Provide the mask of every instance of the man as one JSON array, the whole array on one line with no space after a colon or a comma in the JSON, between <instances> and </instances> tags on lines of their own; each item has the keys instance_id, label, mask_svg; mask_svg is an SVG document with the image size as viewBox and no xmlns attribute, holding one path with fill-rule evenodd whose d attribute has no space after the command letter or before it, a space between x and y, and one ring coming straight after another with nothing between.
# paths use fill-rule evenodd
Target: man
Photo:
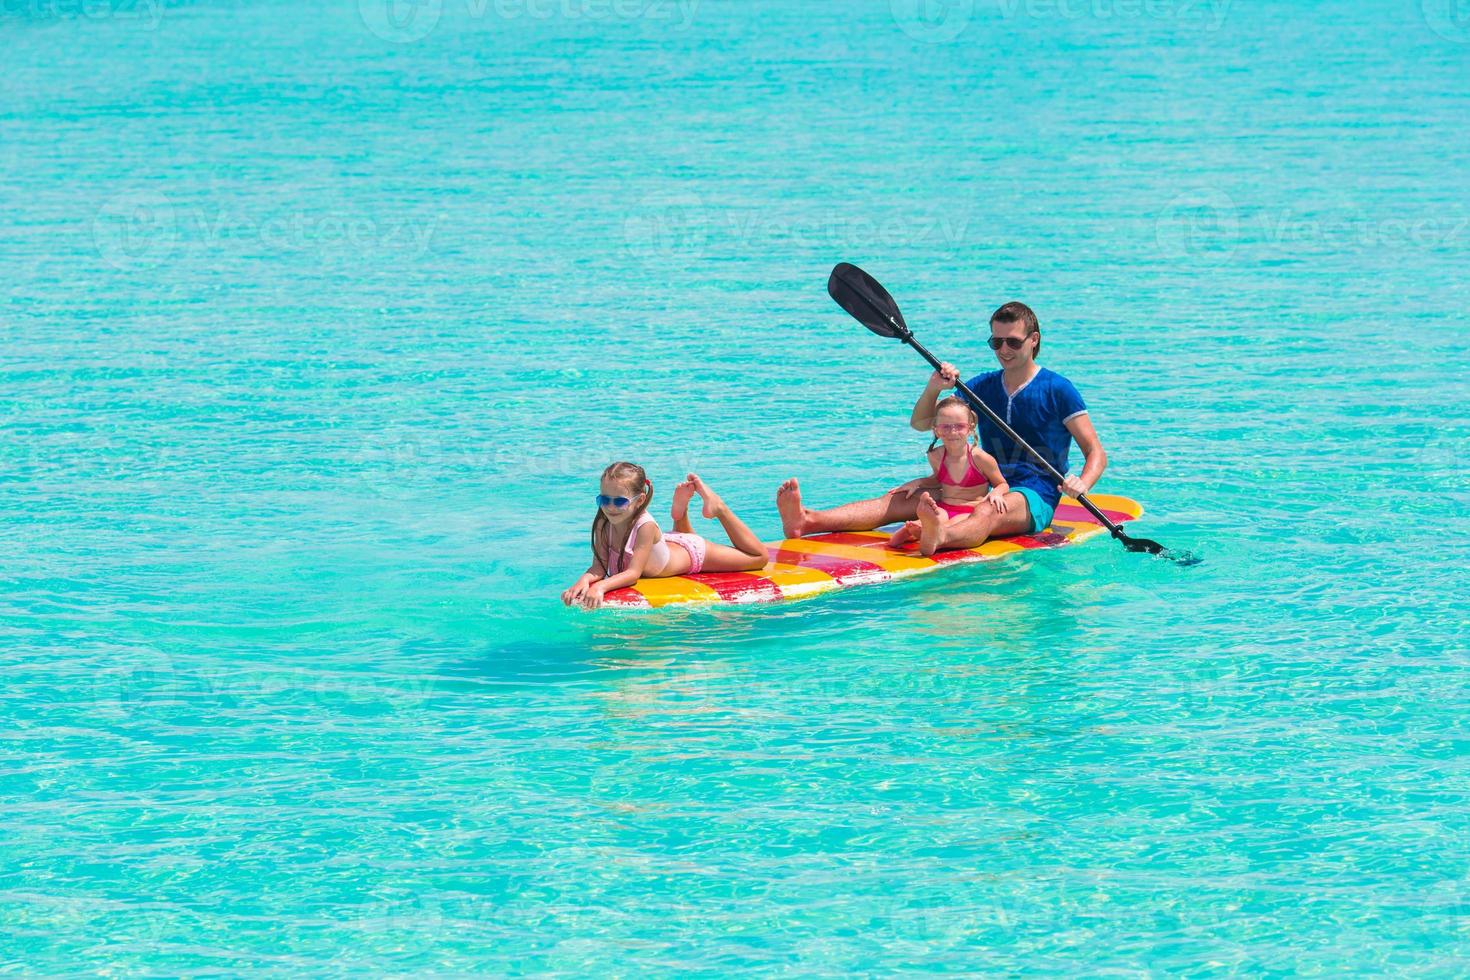
<instances>
[{"instance_id":1,"label":"man","mask_svg":"<svg viewBox=\"0 0 1470 980\"><path fill-rule=\"evenodd\" d=\"M796 479L787 480L778 491L777 504L787 537L830 531L865 530L899 521L920 521L920 552L927 555L939 550L977 547L989 538L1039 532L1049 525L1062 492L1076 496L1089 491L1105 470L1108 459L1079 394L1069 380L1035 363L1042 337L1034 311L1020 302L1002 305L990 319L990 345L1002 368L969 381L967 387L1066 477L1060 486L1037 463L981 412L978 424L982 447L997 459L1011 491L1002 498L1006 507L979 506L969 515L946 525L944 513L927 491L918 498L893 491L875 498L820 511L804 508ZM911 415L910 426L921 432L932 428L939 393L955 385L959 371L945 363L930 378ZM1086 461L1080 475L1068 475L1068 454L1074 438Z\"/></svg>"}]
</instances>

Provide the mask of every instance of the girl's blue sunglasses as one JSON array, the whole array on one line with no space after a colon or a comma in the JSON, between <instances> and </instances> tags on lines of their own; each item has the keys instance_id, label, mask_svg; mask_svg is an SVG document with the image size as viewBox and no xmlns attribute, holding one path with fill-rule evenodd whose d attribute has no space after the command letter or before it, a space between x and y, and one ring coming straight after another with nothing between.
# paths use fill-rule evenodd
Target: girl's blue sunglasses
<instances>
[{"instance_id":1,"label":"girl's blue sunglasses","mask_svg":"<svg viewBox=\"0 0 1470 980\"><path fill-rule=\"evenodd\" d=\"M600 494L595 497L598 507L612 506L618 509L622 509L628 506L632 502L631 498L619 496L620 497L611 497Z\"/></svg>"}]
</instances>

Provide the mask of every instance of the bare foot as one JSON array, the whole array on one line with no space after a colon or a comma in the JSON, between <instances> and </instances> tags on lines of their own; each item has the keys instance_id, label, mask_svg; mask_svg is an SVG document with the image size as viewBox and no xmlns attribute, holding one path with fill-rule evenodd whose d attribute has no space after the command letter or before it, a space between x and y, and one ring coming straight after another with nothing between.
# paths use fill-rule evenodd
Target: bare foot
<instances>
[{"instance_id":1,"label":"bare foot","mask_svg":"<svg viewBox=\"0 0 1470 980\"><path fill-rule=\"evenodd\" d=\"M777 503L785 536L789 538L801 537L805 530L807 512L802 504L799 484L794 477L784 482L778 490Z\"/></svg>"},{"instance_id":2,"label":"bare foot","mask_svg":"<svg viewBox=\"0 0 1470 980\"><path fill-rule=\"evenodd\" d=\"M726 506L721 498L711 490L707 486L696 474L691 473L686 475L686 481L701 498L703 502L702 515L708 519L715 519Z\"/></svg>"},{"instance_id":3,"label":"bare foot","mask_svg":"<svg viewBox=\"0 0 1470 980\"><path fill-rule=\"evenodd\" d=\"M896 549L900 549L920 537L921 527L918 521L908 521L900 529L892 534L888 540L887 547Z\"/></svg>"},{"instance_id":4,"label":"bare foot","mask_svg":"<svg viewBox=\"0 0 1470 980\"><path fill-rule=\"evenodd\" d=\"M929 557L938 549L943 537L945 514L927 491L922 496L917 507L918 521L921 526L920 543L920 553Z\"/></svg>"},{"instance_id":5,"label":"bare foot","mask_svg":"<svg viewBox=\"0 0 1470 980\"><path fill-rule=\"evenodd\" d=\"M683 482L676 484L673 492L671 510L671 516L675 522L687 517L688 503L697 490L695 479L692 474Z\"/></svg>"}]
</instances>

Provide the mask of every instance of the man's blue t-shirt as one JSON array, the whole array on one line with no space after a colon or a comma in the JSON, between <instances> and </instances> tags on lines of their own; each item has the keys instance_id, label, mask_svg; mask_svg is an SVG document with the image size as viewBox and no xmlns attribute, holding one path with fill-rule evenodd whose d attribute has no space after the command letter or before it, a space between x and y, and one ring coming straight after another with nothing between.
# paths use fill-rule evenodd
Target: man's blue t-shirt
<instances>
[{"instance_id":1,"label":"man's blue t-shirt","mask_svg":"<svg viewBox=\"0 0 1470 980\"><path fill-rule=\"evenodd\" d=\"M1066 421L1087 412L1083 399L1069 380L1043 366L1036 375L1012 395L1006 393L1001 369L981 375L967 382L968 387L1021 437L1065 475L1068 470L1068 459L1072 438L1065 426ZM1002 473L1012 489L1030 488L1052 507L1056 507L1061 495L1056 482L1028 453L1007 436L983 413L978 413L981 447L997 459Z\"/></svg>"}]
</instances>

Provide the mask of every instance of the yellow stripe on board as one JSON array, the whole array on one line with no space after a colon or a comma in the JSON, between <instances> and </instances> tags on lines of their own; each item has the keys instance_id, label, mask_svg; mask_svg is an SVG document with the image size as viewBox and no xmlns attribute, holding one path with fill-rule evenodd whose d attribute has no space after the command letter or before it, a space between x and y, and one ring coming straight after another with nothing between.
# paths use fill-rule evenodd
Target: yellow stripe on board
<instances>
[{"instance_id":1,"label":"yellow stripe on board","mask_svg":"<svg viewBox=\"0 0 1470 980\"><path fill-rule=\"evenodd\" d=\"M697 581L683 577L642 579L632 588L646 599L652 607L657 607L678 603L718 601L720 597L714 589Z\"/></svg>"},{"instance_id":2,"label":"yellow stripe on board","mask_svg":"<svg viewBox=\"0 0 1470 980\"><path fill-rule=\"evenodd\" d=\"M988 557L996 557L1013 552L1028 550L1005 539L993 539L986 542L976 549L965 549L971 553Z\"/></svg>"},{"instance_id":3,"label":"yellow stripe on board","mask_svg":"<svg viewBox=\"0 0 1470 980\"><path fill-rule=\"evenodd\" d=\"M1075 537L1078 533L1087 529L1096 530L1099 526L1091 522L1055 520L1048 526L1047 531L1066 535L1070 539Z\"/></svg>"},{"instance_id":4,"label":"yellow stripe on board","mask_svg":"<svg viewBox=\"0 0 1470 980\"><path fill-rule=\"evenodd\" d=\"M1099 525L1090 523L1055 521L1049 529L1066 536L1069 542L1077 542L1092 537L1099 533L1105 533L1105 529Z\"/></svg>"},{"instance_id":5,"label":"yellow stripe on board","mask_svg":"<svg viewBox=\"0 0 1470 980\"><path fill-rule=\"evenodd\" d=\"M1128 514L1131 518L1136 519L1143 515L1143 506L1130 498L1104 494L1088 494L1089 500L1101 510ZM1062 496L1059 505L1065 504L1080 507L1084 506L1078 501L1069 496Z\"/></svg>"}]
</instances>

